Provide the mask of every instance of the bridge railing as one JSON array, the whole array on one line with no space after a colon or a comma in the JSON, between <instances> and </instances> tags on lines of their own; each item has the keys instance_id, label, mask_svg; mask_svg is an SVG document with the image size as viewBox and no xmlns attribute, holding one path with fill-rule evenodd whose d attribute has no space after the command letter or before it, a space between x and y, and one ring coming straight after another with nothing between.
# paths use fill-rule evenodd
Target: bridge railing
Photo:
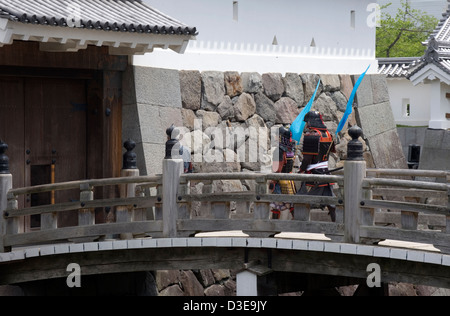
<instances>
[{"instance_id":1,"label":"bridge railing","mask_svg":"<svg viewBox=\"0 0 450 316\"><path fill-rule=\"evenodd\" d=\"M367 176L363 181L364 194L361 203L362 218L359 237L373 239L393 239L397 240L431 244L445 253L450 253L450 197L449 172L441 171L417 170L398 170L375 169L367 171ZM430 179L436 179L437 182L430 182Z\"/></svg>"},{"instance_id":2,"label":"bridge railing","mask_svg":"<svg viewBox=\"0 0 450 316\"><path fill-rule=\"evenodd\" d=\"M354 243L371 243L385 239L392 239L433 244L444 252L450 252L450 187L448 183L449 172L442 172L415 170L390 170L366 169L366 164L358 150L360 144L356 133L349 145L355 147L344 164L344 175L233 173L183 174L183 160L165 159L163 163L163 174L151 176L132 176L108 179L78 181L11 189L11 174L0 174L0 211L0 252L8 251L13 247L48 243L85 241L105 238L166 237L189 237L201 232L240 231L256 237L269 237L281 232L312 233L324 234L332 240ZM269 183L274 180L290 180L298 183L305 182L335 183L335 197L295 195L278 195L269 193ZM79 201L32 207L19 207L19 198L23 195L73 189L79 189ZM293 203L293 220L271 219L270 203L277 202ZM213 192L214 181L234 181L253 183L247 190L236 190L232 192ZM336 205L336 222L315 218L313 211L321 205ZM95 208L112 207L116 215L114 223L95 223ZM41 226L39 230L24 232L20 224L23 216L41 215ZM78 226L60 227L57 214L67 211L78 211ZM96 198L94 191L106 186L119 186L121 193L119 198L106 199ZM244 211L236 215L231 203L243 205ZM442 182L419 181L429 177L446 179ZM202 183L203 191L193 190L197 183Z\"/></svg>"},{"instance_id":3,"label":"bridge railing","mask_svg":"<svg viewBox=\"0 0 450 316\"><path fill-rule=\"evenodd\" d=\"M0 253L14 246L20 246L37 244L54 243L65 241L92 240L108 236L124 234L141 234L149 232L162 232L162 221L145 221L143 214L145 209L154 207L158 201L158 197L140 194L126 194L127 189L134 188L141 185L148 187L161 185L161 175L153 176L127 177L93 180L77 181L54 184L42 185L9 190L7 194L7 207L2 213L0 220L2 235L0 239ZM78 201L30 207L19 208L19 196L56 191L79 189L80 197ZM93 190L106 186L117 186L128 196L110 199L95 199ZM95 209L105 207L115 209L115 222L98 224L95 223ZM78 214L78 226L62 227L58 224L59 213L77 210ZM23 217L40 214L41 224L38 230L24 232Z\"/></svg>"},{"instance_id":4,"label":"bridge railing","mask_svg":"<svg viewBox=\"0 0 450 316\"><path fill-rule=\"evenodd\" d=\"M338 195L334 197L297 195L273 194L269 192L269 183L274 180L287 180L299 183L305 181L309 182L316 181L324 183L335 183L341 187L345 184L343 176L308 175L302 174L265 174L255 173L219 174L190 174L181 176L181 187L178 199L179 212L177 219L172 219L176 224L178 235L187 236L198 233L234 230L242 231L250 236L267 237L283 232L323 233L335 236L343 236L343 197ZM188 190L196 183L201 182L209 186L212 181L234 181L254 181L254 189L247 191L211 193L192 193ZM311 221L311 208L320 208L320 205L336 205L338 210L337 223L332 223L328 221ZM293 208L293 220L271 220L271 206L273 202L289 203ZM230 206L233 202L246 204L247 213L233 216L234 209ZM201 202L202 212L202 217L191 217L193 205L198 207ZM211 190L207 186L206 190Z\"/></svg>"}]
</instances>

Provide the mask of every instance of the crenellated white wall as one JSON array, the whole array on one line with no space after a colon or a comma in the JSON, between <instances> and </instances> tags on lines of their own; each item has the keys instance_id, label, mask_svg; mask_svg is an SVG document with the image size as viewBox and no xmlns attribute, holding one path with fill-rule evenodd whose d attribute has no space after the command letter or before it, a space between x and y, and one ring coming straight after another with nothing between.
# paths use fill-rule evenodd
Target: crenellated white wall
<instances>
[{"instance_id":1,"label":"crenellated white wall","mask_svg":"<svg viewBox=\"0 0 450 316\"><path fill-rule=\"evenodd\" d=\"M172 52L155 49L153 53L134 57L134 64L139 65L172 69L229 71L269 73L268 72L328 73L333 74L361 74L369 64L373 66L368 73L376 73L377 63L375 56L375 13L374 0L322 0L318 1L300 0L185 0L145 0L148 4L186 24L196 26L199 32L196 41L191 41L184 54L177 54Z\"/></svg>"}]
</instances>

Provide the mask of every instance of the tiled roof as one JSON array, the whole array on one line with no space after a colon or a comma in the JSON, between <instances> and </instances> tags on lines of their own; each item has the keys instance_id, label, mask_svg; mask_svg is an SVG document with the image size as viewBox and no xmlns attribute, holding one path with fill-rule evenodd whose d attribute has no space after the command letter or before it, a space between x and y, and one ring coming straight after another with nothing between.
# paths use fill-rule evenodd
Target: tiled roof
<instances>
[{"instance_id":1,"label":"tiled roof","mask_svg":"<svg viewBox=\"0 0 450 316\"><path fill-rule=\"evenodd\" d=\"M414 69L409 70L407 77L410 78L422 70L428 65L435 65L446 73L450 75L450 0L446 0L449 2L448 9L443 13L443 17L438 24L434 31L424 43L427 47L425 54L419 61Z\"/></svg>"},{"instance_id":2,"label":"tiled roof","mask_svg":"<svg viewBox=\"0 0 450 316\"><path fill-rule=\"evenodd\" d=\"M436 28L424 44L427 48L424 56L419 58L415 57L411 58L395 58L379 59L379 68L378 72L392 78L396 78L405 77L409 79L420 72L429 65L433 65L437 67L441 70L450 75L450 0L446 0L449 4L448 8L441 19Z\"/></svg>"},{"instance_id":3,"label":"tiled roof","mask_svg":"<svg viewBox=\"0 0 450 316\"><path fill-rule=\"evenodd\" d=\"M430 36L429 39L434 38L438 41L450 41L450 25L449 21L450 15L450 4L448 8L442 15L443 16L433 32ZM446 1L450 3L450 0Z\"/></svg>"},{"instance_id":4,"label":"tiled roof","mask_svg":"<svg viewBox=\"0 0 450 316\"><path fill-rule=\"evenodd\" d=\"M389 78L406 78L408 75L410 70L412 70L416 64L420 59L420 57L407 57L403 58L379 58L378 61L379 64L378 73L386 75Z\"/></svg>"},{"instance_id":5,"label":"tiled roof","mask_svg":"<svg viewBox=\"0 0 450 316\"><path fill-rule=\"evenodd\" d=\"M28 24L35 24L65 27L76 27L84 29L100 30L116 32L125 32L147 34L190 35L196 35L197 31L195 27L190 27L147 5L142 0L0 0L0 18L3 18Z\"/></svg>"}]
</instances>

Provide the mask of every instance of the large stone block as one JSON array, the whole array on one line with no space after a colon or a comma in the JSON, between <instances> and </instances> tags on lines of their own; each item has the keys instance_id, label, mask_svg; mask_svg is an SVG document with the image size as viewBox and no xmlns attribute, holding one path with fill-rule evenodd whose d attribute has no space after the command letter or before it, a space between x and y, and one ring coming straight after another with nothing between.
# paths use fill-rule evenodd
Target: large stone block
<instances>
[{"instance_id":1,"label":"large stone block","mask_svg":"<svg viewBox=\"0 0 450 316\"><path fill-rule=\"evenodd\" d=\"M123 107L122 120L122 134L123 142L127 140L127 139L131 139L136 142L142 142L141 128L139 122L139 112L136 104L125 105L124 103Z\"/></svg>"},{"instance_id":2,"label":"large stone block","mask_svg":"<svg viewBox=\"0 0 450 316\"><path fill-rule=\"evenodd\" d=\"M305 105L309 102L315 91L318 83L320 79L320 76L316 74L300 74L304 87L305 98L304 105ZM323 88L323 84L320 84L318 90L317 89L316 99L319 97L322 92Z\"/></svg>"},{"instance_id":3,"label":"large stone block","mask_svg":"<svg viewBox=\"0 0 450 316\"><path fill-rule=\"evenodd\" d=\"M320 95L320 97L315 101L314 105L314 109L318 110L322 115L324 121L328 121L339 122L338 120L337 113L338 112L336 103L334 101L331 97L324 93Z\"/></svg>"},{"instance_id":4,"label":"large stone block","mask_svg":"<svg viewBox=\"0 0 450 316\"><path fill-rule=\"evenodd\" d=\"M201 120L203 130L205 130L208 128L217 126L221 120L219 113L215 112L211 112L202 110L198 110L196 114L197 114L197 118Z\"/></svg>"},{"instance_id":5,"label":"large stone block","mask_svg":"<svg viewBox=\"0 0 450 316\"><path fill-rule=\"evenodd\" d=\"M161 144L141 143L136 145L135 151L137 155L138 162L138 166L141 175L162 174L162 166L163 160L165 156L165 145ZM141 158L144 157L144 159Z\"/></svg>"},{"instance_id":6,"label":"large stone block","mask_svg":"<svg viewBox=\"0 0 450 316\"><path fill-rule=\"evenodd\" d=\"M272 100L275 102L279 100L285 92L285 88L282 76L280 73L268 73L262 75L262 81L264 89L265 94Z\"/></svg>"},{"instance_id":7,"label":"large stone block","mask_svg":"<svg viewBox=\"0 0 450 316\"><path fill-rule=\"evenodd\" d=\"M162 161L165 155L165 143L167 140L166 129L173 124L179 127L183 126L183 119L181 113L182 108L174 108L144 104L137 104L124 106L123 135L123 140L130 138L136 142L136 146L135 151L137 155L138 167L142 175L158 173L162 173Z\"/></svg>"},{"instance_id":8,"label":"large stone block","mask_svg":"<svg viewBox=\"0 0 450 316\"><path fill-rule=\"evenodd\" d=\"M340 79L338 75L320 75L322 83L323 83L323 91L328 92L334 92L340 90Z\"/></svg>"},{"instance_id":9,"label":"large stone block","mask_svg":"<svg viewBox=\"0 0 450 316\"><path fill-rule=\"evenodd\" d=\"M376 168L394 168L407 169L408 167L406 161L398 135L396 129L391 129L391 130L378 134L372 137L368 138L368 142L372 155L374 163Z\"/></svg>"},{"instance_id":10,"label":"large stone block","mask_svg":"<svg viewBox=\"0 0 450 316\"><path fill-rule=\"evenodd\" d=\"M199 110L201 106L201 92L202 86L201 75L199 71L180 71L180 86L181 90L182 104L183 108L193 110Z\"/></svg>"},{"instance_id":11,"label":"large stone block","mask_svg":"<svg viewBox=\"0 0 450 316\"><path fill-rule=\"evenodd\" d=\"M348 100L350 98L352 90L353 90L353 84L352 79L350 75L339 75L340 81L340 90Z\"/></svg>"},{"instance_id":12,"label":"large stone block","mask_svg":"<svg viewBox=\"0 0 450 316\"><path fill-rule=\"evenodd\" d=\"M183 121L181 113L181 108L169 108L158 106L142 104L138 104L137 107L139 114L139 124L141 132L141 138L142 142L159 144L163 144L167 141L166 129L172 125L179 127L183 126Z\"/></svg>"},{"instance_id":13,"label":"large stone block","mask_svg":"<svg viewBox=\"0 0 450 316\"><path fill-rule=\"evenodd\" d=\"M389 94L386 77L385 75L371 75L372 84L373 98L373 102L376 104L390 101Z\"/></svg>"},{"instance_id":14,"label":"large stone block","mask_svg":"<svg viewBox=\"0 0 450 316\"><path fill-rule=\"evenodd\" d=\"M427 129L425 137L424 145L422 149L419 168L429 170L450 170L450 148L449 144L450 140L450 131L441 130Z\"/></svg>"},{"instance_id":15,"label":"large stone block","mask_svg":"<svg viewBox=\"0 0 450 316\"><path fill-rule=\"evenodd\" d=\"M384 103L373 105L367 105L363 107L359 107L355 109L358 125L363 129L364 137L369 138L373 137L383 132L391 130L396 128L395 120L393 114L389 101Z\"/></svg>"},{"instance_id":16,"label":"large stone block","mask_svg":"<svg viewBox=\"0 0 450 316\"><path fill-rule=\"evenodd\" d=\"M134 66L134 77L136 96L136 103L155 105L167 107L182 108L181 98L180 79L179 72L175 70L146 67Z\"/></svg>"},{"instance_id":17,"label":"large stone block","mask_svg":"<svg viewBox=\"0 0 450 316\"><path fill-rule=\"evenodd\" d=\"M430 170L450 170L450 150L446 149L437 149L425 147L422 151L420 160L419 169Z\"/></svg>"},{"instance_id":18,"label":"large stone block","mask_svg":"<svg viewBox=\"0 0 450 316\"><path fill-rule=\"evenodd\" d=\"M362 81L356 93L356 95L355 99L358 107L362 107L374 104L373 94L372 83L371 75L366 75ZM359 75L355 76L353 76L353 81L355 84L359 77Z\"/></svg>"},{"instance_id":19,"label":"large stone block","mask_svg":"<svg viewBox=\"0 0 450 316\"><path fill-rule=\"evenodd\" d=\"M243 88L243 92L250 93L257 93L261 91L263 89L262 78L261 74L253 72L252 73L248 72L246 72L241 74L242 84Z\"/></svg>"},{"instance_id":20,"label":"large stone block","mask_svg":"<svg viewBox=\"0 0 450 316\"><path fill-rule=\"evenodd\" d=\"M235 112L233 104L231 99L229 96L225 96L223 102L218 106L216 110L219 114L221 116L222 120L230 120L234 118L235 116Z\"/></svg>"},{"instance_id":21,"label":"large stone block","mask_svg":"<svg viewBox=\"0 0 450 316\"><path fill-rule=\"evenodd\" d=\"M225 93L224 78L224 73L217 71L206 71L201 73L202 79L202 91L203 95L201 108L205 110L214 111L219 104L223 101Z\"/></svg>"},{"instance_id":22,"label":"large stone block","mask_svg":"<svg viewBox=\"0 0 450 316\"><path fill-rule=\"evenodd\" d=\"M298 106L302 106L304 103L305 98L303 84L299 74L293 73L286 73L284 80L285 90L285 96L286 96L294 100L298 105Z\"/></svg>"},{"instance_id":23,"label":"large stone block","mask_svg":"<svg viewBox=\"0 0 450 316\"><path fill-rule=\"evenodd\" d=\"M242 94L243 90L242 79L238 72L225 72L224 75L224 81L226 90L226 94L231 98L232 98L241 94Z\"/></svg>"},{"instance_id":24,"label":"large stone block","mask_svg":"<svg viewBox=\"0 0 450 316\"><path fill-rule=\"evenodd\" d=\"M234 107L235 111L235 116L237 121L244 121L255 114L256 112L256 104L253 98L250 94L244 93L239 97L239 98L237 102Z\"/></svg>"},{"instance_id":25,"label":"large stone block","mask_svg":"<svg viewBox=\"0 0 450 316\"><path fill-rule=\"evenodd\" d=\"M293 100L287 97L284 97L277 101L274 106L277 114L277 118L276 123L279 124L292 124L293 122L297 117L300 113L300 109L298 108L297 103Z\"/></svg>"},{"instance_id":26,"label":"large stone block","mask_svg":"<svg viewBox=\"0 0 450 316\"><path fill-rule=\"evenodd\" d=\"M275 122L277 118L277 113L274 106L274 102L269 98L266 96L261 92L255 94L256 112L256 113L263 118L266 122L270 122L275 123Z\"/></svg>"},{"instance_id":27,"label":"large stone block","mask_svg":"<svg viewBox=\"0 0 450 316\"><path fill-rule=\"evenodd\" d=\"M435 149L439 149L441 148L445 133L445 131L441 129L428 129L425 135L425 146L426 148Z\"/></svg>"},{"instance_id":28,"label":"large stone block","mask_svg":"<svg viewBox=\"0 0 450 316\"><path fill-rule=\"evenodd\" d=\"M444 134L441 148L445 150L450 150L450 131L448 130L444 132Z\"/></svg>"}]
</instances>

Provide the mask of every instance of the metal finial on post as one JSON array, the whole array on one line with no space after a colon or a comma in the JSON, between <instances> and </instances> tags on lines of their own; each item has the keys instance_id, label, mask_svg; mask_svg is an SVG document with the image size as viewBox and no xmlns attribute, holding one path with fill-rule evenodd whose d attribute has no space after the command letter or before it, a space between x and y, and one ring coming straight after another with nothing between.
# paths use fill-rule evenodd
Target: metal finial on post
<instances>
[{"instance_id":1,"label":"metal finial on post","mask_svg":"<svg viewBox=\"0 0 450 316\"><path fill-rule=\"evenodd\" d=\"M359 136L360 138L363 134L362 129L359 127L355 125L348 130L349 135L353 138L352 139L348 144L347 151L347 160L354 161L360 161L364 160L363 153L363 145L359 140Z\"/></svg>"},{"instance_id":2,"label":"metal finial on post","mask_svg":"<svg viewBox=\"0 0 450 316\"><path fill-rule=\"evenodd\" d=\"M175 148L177 155L175 156L179 156L179 144L180 130L178 129L172 124L166 131L167 137L166 148L165 159L169 159L178 158L180 157L173 157L174 149Z\"/></svg>"},{"instance_id":3,"label":"metal finial on post","mask_svg":"<svg viewBox=\"0 0 450 316\"><path fill-rule=\"evenodd\" d=\"M8 174L10 173L9 168L9 159L7 155L6 154L7 148L8 150L8 145L1 140L0 141L0 174Z\"/></svg>"},{"instance_id":4,"label":"metal finial on post","mask_svg":"<svg viewBox=\"0 0 450 316\"><path fill-rule=\"evenodd\" d=\"M133 151L136 145L136 143L130 139L129 139L124 143L124 147L127 151L123 156L123 169L137 169L137 155Z\"/></svg>"}]
</instances>

